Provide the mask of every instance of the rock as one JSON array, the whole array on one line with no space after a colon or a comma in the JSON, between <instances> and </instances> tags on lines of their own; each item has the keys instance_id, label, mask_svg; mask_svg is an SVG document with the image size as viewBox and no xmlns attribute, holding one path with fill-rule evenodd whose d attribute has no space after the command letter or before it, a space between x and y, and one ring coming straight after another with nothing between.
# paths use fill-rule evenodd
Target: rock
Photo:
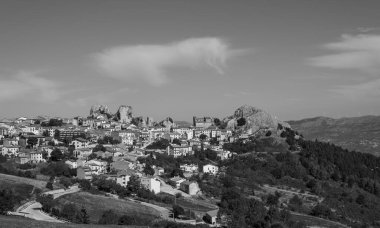
<instances>
[{"instance_id":1,"label":"rock","mask_svg":"<svg viewBox=\"0 0 380 228\"><path fill-rule=\"evenodd\" d=\"M261 130L270 130L276 132L279 124L280 124L284 127L290 127L290 125L284 122L279 120L267 112L261 109L247 105L243 105L236 110L232 116L227 117L222 121L226 124L226 128L233 130L239 133L253 134ZM245 120L241 120L242 117Z\"/></svg>"},{"instance_id":2,"label":"rock","mask_svg":"<svg viewBox=\"0 0 380 228\"><path fill-rule=\"evenodd\" d=\"M168 128L168 129L172 127L176 127L176 125L171 117L167 117L167 118L163 120L158 124L161 126Z\"/></svg>"},{"instance_id":3,"label":"rock","mask_svg":"<svg viewBox=\"0 0 380 228\"><path fill-rule=\"evenodd\" d=\"M146 126L151 127L153 126L154 120L152 117L147 117L146 120Z\"/></svg>"},{"instance_id":4,"label":"rock","mask_svg":"<svg viewBox=\"0 0 380 228\"><path fill-rule=\"evenodd\" d=\"M97 118L101 117L108 118L112 115L109 109L106 105L102 105L96 104L98 105L92 105L90 111L90 116L93 118Z\"/></svg>"},{"instance_id":5,"label":"rock","mask_svg":"<svg viewBox=\"0 0 380 228\"><path fill-rule=\"evenodd\" d=\"M120 123L131 123L133 117L132 116L132 108L131 106L121 105L118 110L116 114L115 113L116 117Z\"/></svg>"}]
</instances>

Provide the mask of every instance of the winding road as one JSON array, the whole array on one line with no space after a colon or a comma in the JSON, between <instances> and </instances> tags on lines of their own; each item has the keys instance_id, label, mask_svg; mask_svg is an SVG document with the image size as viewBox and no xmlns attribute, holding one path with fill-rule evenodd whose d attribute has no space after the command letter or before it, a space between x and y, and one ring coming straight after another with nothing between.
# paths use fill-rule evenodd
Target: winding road
<instances>
[{"instance_id":1,"label":"winding road","mask_svg":"<svg viewBox=\"0 0 380 228\"><path fill-rule=\"evenodd\" d=\"M22 216L36 220L51 222L60 223L65 223L65 221L63 221L49 215L42 211L42 205L38 202L34 201L30 201L20 206L16 211L17 212L11 212L8 214ZM79 191L80 190L78 186L71 186L70 188L65 190L63 189L54 190L43 193L45 195L52 195L54 200L55 199L66 194L71 194Z\"/></svg>"}]
</instances>

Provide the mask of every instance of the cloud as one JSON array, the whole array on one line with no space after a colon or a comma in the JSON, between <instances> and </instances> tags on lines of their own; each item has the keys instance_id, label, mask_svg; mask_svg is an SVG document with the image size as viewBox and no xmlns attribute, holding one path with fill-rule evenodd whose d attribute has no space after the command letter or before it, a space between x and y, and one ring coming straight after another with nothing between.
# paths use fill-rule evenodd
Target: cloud
<instances>
[{"instance_id":1,"label":"cloud","mask_svg":"<svg viewBox=\"0 0 380 228\"><path fill-rule=\"evenodd\" d=\"M122 89L117 89L112 91L102 92L98 92L98 93L85 96L81 97L76 96L75 98L69 99L68 99L64 102L71 107L74 107L83 106L87 107L92 104L99 103L101 104L111 102L116 100L117 98L127 94L134 94L138 92L138 89L134 88L133 89L127 88L120 88ZM98 90L92 88L89 90Z\"/></svg>"},{"instance_id":2,"label":"cloud","mask_svg":"<svg viewBox=\"0 0 380 228\"><path fill-rule=\"evenodd\" d=\"M61 94L58 90L59 87L58 84L48 79L37 76L37 72L20 71L16 74L7 77L1 76L3 78L8 78L6 79L0 79L0 101L5 100L10 100L16 98L32 97L37 99L43 102L51 102L55 101L60 98Z\"/></svg>"},{"instance_id":3,"label":"cloud","mask_svg":"<svg viewBox=\"0 0 380 228\"><path fill-rule=\"evenodd\" d=\"M169 81L168 70L175 68L180 68L197 69L203 67L208 67L214 69L218 74L223 74L223 69L227 60L238 53L238 50L231 50L226 42L219 38L193 38L178 42L162 45L148 45L126 46L114 47L103 51L94 55L96 65L109 76L119 79L126 80L132 80L138 78L142 79L154 86L161 86Z\"/></svg>"},{"instance_id":4,"label":"cloud","mask_svg":"<svg viewBox=\"0 0 380 228\"><path fill-rule=\"evenodd\" d=\"M344 34L339 42L328 43L323 46L324 49L337 52L339 53L310 58L310 64L314 66L340 70L356 70L363 73L363 74L356 76L361 82L357 84L349 85L341 85L337 86L331 90L335 93L351 98L351 99L371 97L376 97L380 96L380 35L372 34L368 34L348 35Z\"/></svg>"},{"instance_id":5,"label":"cloud","mask_svg":"<svg viewBox=\"0 0 380 228\"><path fill-rule=\"evenodd\" d=\"M341 41L333 43L329 43L323 46L325 49L340 52L340 53L321 56L310 59L310 63L315 66L336 69L354 69L363 71L368 72L380 72L380 35L369 34L349 35L344 34L341 38Z\"/></svg>"},{"instance_id":6,"label":"cloud","mask_svg":"<svg viewBox=\"0 0 380 228\"><path fill-rule=\"evenodd\" d=\"M380 79L375 79L377 80L371 80L371 81L353 85L344 85L338 86L332 89L331 91L349 98L353 100L355 100L358 98L364 98L362 97L371 98L375 98L380 96Z\"/></svg>"}]
</instances>

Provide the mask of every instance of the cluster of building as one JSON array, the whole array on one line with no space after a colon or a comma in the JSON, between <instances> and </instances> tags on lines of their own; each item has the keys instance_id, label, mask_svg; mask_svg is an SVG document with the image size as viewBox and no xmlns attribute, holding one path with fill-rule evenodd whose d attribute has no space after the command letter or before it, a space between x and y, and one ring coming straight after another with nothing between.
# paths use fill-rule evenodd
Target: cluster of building
<instances>
[{"instance_id":1,"label":"cluster of building","mask_svg":"<svg viewBox=\"0 0 380 228\"><path fill-rule=\"evenodd\" d=\"M63 125L59 126L51 126L51 120L47 118L19 118L12 120L4 119L0 121L0 151L3 156L13 158L21 164L46 162L55 148L59 148L62 154L72 150L72 155L76 159L64 161L70 168L77 169L77 178L90 179L95 175L103 175L107 178L114 180L122 186L126 186L131 176L135 175L139 176L143 186L156 193L160 192L160 181L158 176L164 174L164 169L160 167L153 167L155 173L151 177L143 174L145 164L140 164L137 158L147 156L151 151L145 148L152 143L161 139L169 140L170 144L166 149L152 150L156 152L163 153L175 157L191 155L201 147L208 148L217 152L217 156L222 160L230 158L232 153L222 149L223 143L233 140L231 130L222 130L215 126L211 117L193 118L193 126L180 127L173 123L169 125L151 125L137 126L131 123L121 122L105 118L101 115L98 119L94 117L65 119L55 118ZM190 182L185 179L177 180L178 188L191 195L198 192L199 188L195 182ZM187 175L199 171L198 166L193 164L180 166ZM218 169L217 165L210 164L202 168L203 173L218 174ZM93 149L98 146L99 140L104 140L103 149L98 151ZM214 139L215 143L209 143L210 139ZM96 154L96 158L91 154Z\"/></svg>"}]
</instances>

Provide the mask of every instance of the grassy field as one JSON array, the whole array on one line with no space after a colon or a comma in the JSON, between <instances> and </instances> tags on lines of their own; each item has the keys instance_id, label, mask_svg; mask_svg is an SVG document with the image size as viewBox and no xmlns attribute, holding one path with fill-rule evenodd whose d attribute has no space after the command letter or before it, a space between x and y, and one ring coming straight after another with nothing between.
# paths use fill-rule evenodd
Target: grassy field
<instances>
[{"instance_id":1,"label":"grassy field","mask_svg":"<svg viewBox=\"0 0 380 228\"><path fill-rule=\"evenodd\" d=\"M25 184L33 186L40 189L44 191L47 190L45 186L46 186L46 183L47 182L34 179L27 178L10 175L0 173L0 181L1 185L14 184Z\"/></svg>"},{"instance_id":2,"label":"grassy field","mask_svg":"<svg viewBox=\"0 0 380 228\"><path fill-rule=\"evenodd\" d=\"M148 220L146 221L151 221L160 216L160 213L156 210L152 208L139 204L141 203L117 199L109 197L97 195L93 195L89 193L85 192L79 192L72 194L66 195L57 199L56 202L59 206L61 206L67 203L72 203L76 204L79 208L83 206L85 207L90 217L90 221L93 223L97 223L99 219L102 215L104 211L112 209L116 213L120 215L137 215L143 218Z\"/></svg>"},{"instance_id":3,"label":"grassy field","mask_svg":"<svg viewBox=\"0 0 380 228\"><path fill-rule=\"evenodd\" d=\"M292 220L300 222L302 222L307 225L309 226L313 226L331 228L346 228L349 226L346 226L337 222L335 222L312 216L296 214L292 214Z\"/></svg>"},{"instance_id":4,"label":"grassy field","mask_svg":"<svg viewBox=\"0 0 380 228\"><path fill-rule=\"evenodd\" d=\"M83 224L63 224L47 222L33 220L26 218L15 216L6 216L0 215L0 228L93 228L91 227L98 228L104 227L107 228L111 228L132 227L136 227L134 226L129 226L109 225L101 225L87 224L89 225Z\"/></svg>"}]
</instances>

